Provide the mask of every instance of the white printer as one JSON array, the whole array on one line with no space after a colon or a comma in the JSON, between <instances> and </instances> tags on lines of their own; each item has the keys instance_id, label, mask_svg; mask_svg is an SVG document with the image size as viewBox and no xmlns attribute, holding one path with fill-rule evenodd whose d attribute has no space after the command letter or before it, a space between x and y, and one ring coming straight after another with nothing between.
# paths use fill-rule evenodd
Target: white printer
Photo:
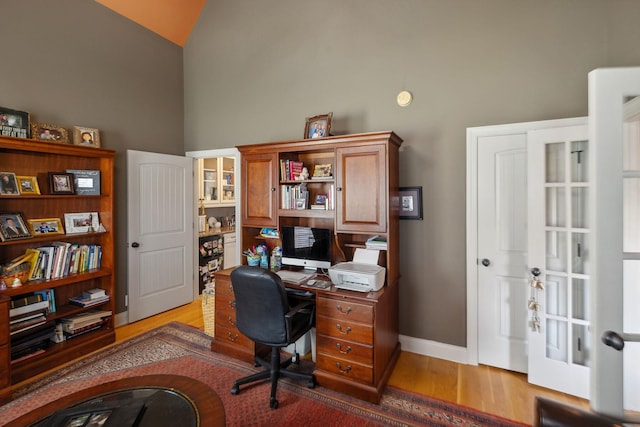
<instances>
[{"instance_id":1,"label":"white printer","mask_svg":"<svg viewBox=\"0 0 640 427\"><path fill-rule=\"evenodd\" d=\"M377 265L379 251L375 250L358 248L355 252L353 261L339 263L329 268L329 275L332 282L336 288L365 292L378 291L384 286L386 270L385 268Z\"/></svg>"}]
</instances>

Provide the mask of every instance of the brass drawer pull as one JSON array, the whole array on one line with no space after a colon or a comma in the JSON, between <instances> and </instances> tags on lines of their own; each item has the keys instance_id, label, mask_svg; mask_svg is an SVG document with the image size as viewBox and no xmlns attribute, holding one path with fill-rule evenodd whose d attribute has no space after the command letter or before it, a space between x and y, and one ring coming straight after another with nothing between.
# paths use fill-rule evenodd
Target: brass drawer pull
<instances>
[{"instance_id":1,"label":"brass drawer pull","mask_svg":"<svg viewBox=\"0 0 640 427\"><path fill-rule=\"evenodd\" d=\"M340 313L345 314L349 314L352 310L352 308L351 307L347 307L346 311L345 309L344 311L340 305L337 305L336 308Z\"/></svg>"},{"instance_id":2,"label":"brass drawer pull","mask_svg":"<svg viewBox=\"0 0 640 427\"><path fill-rule=\"evenodd\" d=\"M336 343L336 347L338 348L339 352L343 354L348 354L351 350L352 352L352 348L349 346L346 347L346 350L342 350L342 347L340 343Z\"/></svg>"},{"instance_id":3,"label":"brass drawer pull","mask_svg":"<svg viewBox=\"0 0 640 427\"><path fill-rule=\"evenodd\" d=\"M239 337L239 335L237 334L234 335L230 332L228 332L227 335L228 335L228 339L232 342L236 342Z\"/></svg>"},{"instance_id":4,"label":"brass drawer pull","mask_svg":"<svg viewBox=\"0 0 640 427\"><path fill-rule=\"evenodd\" d=\"M228 323L232 326L235 326L235 323L232 317L233 316L228 316L227 321L228 319Z\"/></svg>"},{"instance_id":5,"label":"brass drawer pull","mask_svg":"<svg viewBox=\"0 0 640 427\"><path fill-rule=\"evenodd\" d=\"M336 324L336 327L338 331L342 334L346 335L347 334L352 330L350 326L347 327L345 331L342 330L342 326L340 324Z\"/></svg>"},{"instance_id":6,"label":"brass drawer pull","mask_svg":"<svg viewBox=\"0 0 640 427\"><path fill-rule=\"evenodd\" d=\"M346 365L348 366L343 370L340 362L337 362L336 365L340 373L344 374L348 374L349 372L352 368L350 365Z\"/></svg>"}]
</instances>

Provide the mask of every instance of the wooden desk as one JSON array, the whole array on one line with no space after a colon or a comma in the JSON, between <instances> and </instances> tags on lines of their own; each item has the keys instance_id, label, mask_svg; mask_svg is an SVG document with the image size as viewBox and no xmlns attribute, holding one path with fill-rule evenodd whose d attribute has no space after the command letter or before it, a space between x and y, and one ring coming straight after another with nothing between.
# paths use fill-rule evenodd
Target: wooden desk
<instances>
[{"instance_id":1,"label":"wooden desk","mask_svg":"<svg viewBox=\"0 0 640 427\"><path fill-rule=\"evenodd\" d=\"M319 385L374 403L378 403L387 383L400 352L398 337L398 292L396 284L376 292L364 293L337 289L333 286L323 290L313 289L316 295L316 364L314 374ZM256 350L255 344L239 332L235 324L235 300L230 278L233 268L215 272L215 334L211 346L211 350L253 363Z\"/></svg>"}]
</instances>

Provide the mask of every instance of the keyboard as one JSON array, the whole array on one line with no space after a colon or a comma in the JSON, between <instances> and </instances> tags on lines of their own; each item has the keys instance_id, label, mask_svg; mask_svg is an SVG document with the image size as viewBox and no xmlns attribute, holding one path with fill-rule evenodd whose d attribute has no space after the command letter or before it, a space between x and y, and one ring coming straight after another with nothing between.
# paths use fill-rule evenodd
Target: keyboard
<instances>
[{"instance_id":1,"label":"keyboard","mask_svg":"<svg viewBox=\"0 0 640 427\"><path fill-rule=\"evenodd\" d=\"M280 277L283 281L293 283L299 284L315 276L313 273L305 273L296 271L284 270L280 270L276 272Z\"/></svg>"}]
</instances>

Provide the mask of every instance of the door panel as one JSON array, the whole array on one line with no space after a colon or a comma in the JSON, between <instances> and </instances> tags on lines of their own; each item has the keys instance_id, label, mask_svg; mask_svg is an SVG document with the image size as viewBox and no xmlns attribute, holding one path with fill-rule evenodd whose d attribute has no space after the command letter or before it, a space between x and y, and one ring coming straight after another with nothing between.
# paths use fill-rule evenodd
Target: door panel
<instances>
[{"instance_id":1,"label":"door panel","mask_svg":"<svg viewBox=\"0 0 640 427\"><path fill-rule=\"evenodd\" d=\"M128 174L128 239L129 321L135 321L193 301L193 246L194 225L193 180L193 160L188 158L178 156L127 150Z\"/></svg>"},{"instance_id":2,"label":"door panel","mask_svg":"<svg viewBox=\"0 0 640 427\"><path fill-rule=\"evenodd\" d=\"M277 227L276 204L277 175L278 169L277 155L273 154L250 154L242 157L242 166L241 170L243 178L242 183L243 189L242 193L247 195L241 202L242 208L242 224L246 226L267 227Z\"/></svg>"}]
</instances>

